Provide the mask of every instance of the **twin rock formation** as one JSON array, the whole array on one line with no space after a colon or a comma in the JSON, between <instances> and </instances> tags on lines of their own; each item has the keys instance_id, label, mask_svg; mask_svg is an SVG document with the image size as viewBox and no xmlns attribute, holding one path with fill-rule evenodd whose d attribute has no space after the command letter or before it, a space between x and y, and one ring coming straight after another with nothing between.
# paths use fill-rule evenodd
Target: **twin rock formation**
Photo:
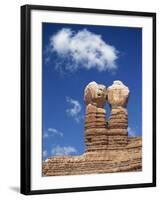
<instances>
[{"instance_id":1,"label":"twin rock formation","mask_svg":"<svg viewBox=\"0 0 160 200\"><path fill-rule=\"evenodd\" d=\"M120 81L114 81L113 85L107 88L103 85L93 82L89 83L85 89L84 99L86 103L86 110L85 133L85 142L87 147L86 152L90 151L105 150L112 149L124 146L127 144L128 135L127 131L128 125L128 115L126 107L128 99L129 93L129 89ZM109 104L111 109L109 121L107 123L106 116L106 112L104 108L107 100Z\"/></svg>"},{"instance_id":2,"label":"twin rock formation","mask_svg":"<svg viewBox=\"0 0 160 200\"><path fill-rule=\"evenodd\" d=\"M43 176L73 175L80 174L105 173L111 172L130 171L140 171L142 168L142 141L140 137L128 137L128 113L126 108L130 90L120 81L114 81L112 86L107 88L103 85L92 82L87 85L84 92L84 98L86 105L85 132L85 142L86 146L85 153L79 156L55 156L48 159L47 161L43 162L42 173L43 171ZM107 101L110 106L110 116L107 122L106 117L106 112L104 108Z\"/></svg>"}]
</instances>

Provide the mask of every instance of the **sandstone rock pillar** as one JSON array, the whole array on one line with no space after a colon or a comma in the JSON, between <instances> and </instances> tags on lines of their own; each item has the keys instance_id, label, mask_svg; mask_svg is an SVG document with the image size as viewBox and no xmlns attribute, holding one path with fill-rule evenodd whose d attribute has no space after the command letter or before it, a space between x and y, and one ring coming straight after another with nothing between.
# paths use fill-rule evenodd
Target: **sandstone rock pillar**
<instances>
[{"instance_id":1,"label":"sandstone rock pillar","mask_svg":"<svg viewBox=\"0 0 160 200\"><path fill-rule=\"evenodd\" d=\"M84 93L84 98L86 105L86 109L85 128L85 136L86 152L102 150L106 148L106 130L107 132L106 125L106 112L104 108L104 106L106 102L106 88L104 85L98 84L95 82L90 82L86 87Z\"/></svg>"},{"instance_id":2,"label":"sandstone rock pillar","mask_svg":"<svg viewBox=\"0 0 160 200\"><path fill-rule=\"evenodd\" d=\"M108 87L107 90L107 95L109 104L111 109L110 116L108 123L108 136L109 134L108 140L108 144L112 144L111 143L115 146L119 145L123 145L127 144L128 130L127 132L128 124L128 114L126 106L127 106L128 99L129 95L129 91L128 87L124 85L121 81L114 81L112 85L113 86Z\"/></svg>"}]
</instances>

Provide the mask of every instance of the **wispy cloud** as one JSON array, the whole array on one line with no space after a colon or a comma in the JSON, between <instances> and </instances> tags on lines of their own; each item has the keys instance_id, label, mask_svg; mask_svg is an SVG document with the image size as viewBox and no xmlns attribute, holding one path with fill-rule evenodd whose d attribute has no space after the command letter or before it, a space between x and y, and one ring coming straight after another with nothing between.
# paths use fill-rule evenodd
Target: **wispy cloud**
<instances>
[{"instance_id":1,"label":"wispy cloud","mask_svg":"<svg viewBox=\"0 0 160 200\"><path fill-rule=\"evenodd\" d=\"M72 107L67 109L66 110L66 114L67 112L68 116L72 117L76 122L79 122L82 117L81 115L80 117L80 113L82 108L79 102L78 101L73 99L69 97L66 97L66 102Z\"/></svg>"},{"instance_id":2,"label":"wispy cloud","mask_svg":"<svg viewBox=\"0 0 160 200\"><path fill-rule=\"evenodd\" d=\"M43 159L47 159L45 158L49 155L48 154L47 150L43 150Z\"/></svg>"},{"instance_id":3,"label":"wispy cloud","mask_svg":"<svg viewBox=\"0 0 160 200\"><path fill-rule=\"evenodd\" d=\"M52 133L54 135L58 135L62 137L63 135L64 134L60 131L54 128L48 128L48 132Z\"/></svg>"},{"instance_id":4,"label":"wispy cloud","mask_svg":"<svg viewBox=\"0 0 160 200\"><path fill-rule=\"evenodd\" d=\"M51 136L58 136L63 137L63 133L60 131L54 128L48 128L48 130L44 132L43 137L46 138L47 138Z\"/></svg>"},{"instance_id":5,"label":"wispy cloud","mask_svg":"<svg viewBox=\"0 0 160 200\"><path fill-rule=\"evenodd\" d=\"M130 127L128 127L127 131L128 129L128 135L134 137L136 137L136 133L135 130Z\"/></svg>"},{"instance_id":6,"label":"wispy cloud","mask_svg":"<svg viewBox=\"0 0 160 200\"><path fill-rule=\"evenodd\" d=\"M85 29L80 30L77 32L74 31L69 28L63 28L60 30L50 38L50 45L51 53L56 52L59 57L67 62L63 66L64 70L70 71L72 72L77 70L80 68L84 68L88 70L92 69L93 68L97 69L99 71L107 71L105 70L111 71L115 70L117 68L116 61L118 57L118 52L116 48L115 47L108 44L102 39L101 35L96 34ZM62 70L62 66L61 63L58 63L57 68L61 70Z\"/></svg>"},{"instance_id":7,"label":"wispy cloud","mask_svg":"<svg viewBox=\"0 0 160 200\"><path fill-rule=\"evenodd\" d=\"M75 154L77 151L74 147L70 146L62 146L62 147L58 145L52 149L51 152L52 155L60 156L65 155L63 156L71 155Z\"/></svg>"}]
</instances>

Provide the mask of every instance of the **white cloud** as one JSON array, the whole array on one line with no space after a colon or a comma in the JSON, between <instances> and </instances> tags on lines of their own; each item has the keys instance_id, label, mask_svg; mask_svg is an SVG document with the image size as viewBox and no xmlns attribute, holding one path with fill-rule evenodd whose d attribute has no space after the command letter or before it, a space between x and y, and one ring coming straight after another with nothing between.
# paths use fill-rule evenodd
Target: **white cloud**
<instances>
[{"instance_id":1,"label":"white cloud","mask_svg":"<svg viewBox=\"0 0 160 200\"><path fill-rule=\"evenodd\" d=\"M47 150L44 150L43 153L43 159L47 157L48 153Z\"/></svg>"},{"instance_id":2,"label":"white cloud","mask_svg":"<svg viewBox=\"0 0 160 200\"><path fill-rule=\"evenodd\" d=\"M44 162L48 162L50 160L48 158L44 160Z\"/></svg>"},{"instance_id":3,"label":"white cloud","mask_svg":"<svg viewBox=\"0 0 160 200\"><path fill-rule=\"evenodd\" d=\"M118 52L115 47L108 44L102 39L101 35L96 34L85 29L80 30L77 32L75 32L68 28L63 28L55 34L50 38L50 42L51 52L55 52L60 56L69 60L68 63L66 62L64 66L65 70L72 71L78 70L80 67L88 70L94 68L98 70L99 71L114 70L117 68L116 61L118 57ZM61 68L60 64L57 68Z\"/></svg>"},{"instance_id":4,"label":"white cloud","mask_svg":"<svg viewBox=\"0 0 160 200\"><path fill-rule=\"evenodd\" d=\"M43 136L43 138L48 138L49 136L48 132L46 131L44 131Z\"/></svg>"},{"instance_id":5,"label":"white cloud","mask_svg":"<svg viewBox=\"0 0 160 200\"><path fill-rule=\"evenodd\" d=\"M128 135L132 137L136 137L136 132L130 127L128 127L127 131L128 129Z\"/></svg>"},{"instance_id":6,"label":"white cloud","mask_svg":"<svg viewBox=\"0 0 160 200\"><path fill-rule=\"evenodd\" d=\"M58 145L52 149L51 152L52 155L60 156L64 155L65 156L75 154L77 151L74 147L70 146L64 146L62 147Z\"/></svg>"},{"instance_id":7,"label":"white cloud","mask_svg":"<svg viewBox=\"0 0 160 200\"><path fill-rule=\"evenodd\" d=\"M54 128L48 128L48 130L44 132L43 137L46 138L47 138L51 136L58 136L63 137L63 133L60 131Z\"/></svg>"},{"instance_id":8,"label":"white cloud","mask_svg":"<svg viewBox=\"0 0 160 200\"><path fill-rule=\"evenodd\" d=\"M58 135L62 137L63 135L64 134L60 131L54 128L48 128L48 132L52 133L52 135Z\"/></svg>"},{"instance_id":9,"label":"white cloud","mask_svg":"<svg viewBox=\"0 0 160 200\"><path fill-rule=\"evenodd\" d=\"M70 116L74 118L76 121L77 122L79 122L81 118L80 113L82 108L79 102L78 101L73 99L69 97L66 97L66 102L70 104L72 107L67 109L66 108L66 113Z\"/></svg>"}]
</instances>

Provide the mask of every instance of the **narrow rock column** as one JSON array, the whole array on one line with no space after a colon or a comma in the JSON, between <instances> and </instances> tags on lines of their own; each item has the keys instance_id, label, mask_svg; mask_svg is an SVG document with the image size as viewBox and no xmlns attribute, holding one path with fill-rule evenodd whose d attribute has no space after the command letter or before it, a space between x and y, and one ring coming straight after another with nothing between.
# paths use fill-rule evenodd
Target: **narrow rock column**
<instances>
[{"instance_id":1,"label":"narrow rock column","mask_svg":"<svg viewBox=\"0 0 160 200\"><path fill-rule=\"evenodd\" d=\"M106 102L106 88L104 85L98 84L95 82L90 82L86 87L84 93L84 98L86 105L86 109L85 128L85 136L86 152L102 150L106 148L107 141L106 140L106 130L107 132L106 125L106 112L104 108L104 106Z\"/></svg>"},{"instance_id":2,"label":"narrow rock column","mask_svg":"<svg viewBox=\"0 0 160 200\"><path fill-rule=\"evenodd\" d=\"M128 130L128 115L127 108L126 108L130 91L129 90L121 81L114 81L112 85L113 86L108 87L107 89L108 101L110 105L111 110L108 125L108 136L109 134L108 140L108 144L110 147L119 145L121 146L127 144L128 133L127 128Z\"/></svg>"}]
</instances>

